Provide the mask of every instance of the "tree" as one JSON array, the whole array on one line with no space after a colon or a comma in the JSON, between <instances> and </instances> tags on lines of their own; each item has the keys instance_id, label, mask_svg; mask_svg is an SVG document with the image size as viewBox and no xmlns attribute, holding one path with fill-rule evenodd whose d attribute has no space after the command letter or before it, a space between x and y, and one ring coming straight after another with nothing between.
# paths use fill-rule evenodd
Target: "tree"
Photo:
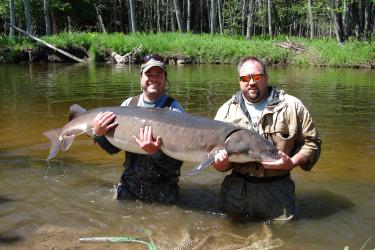
<instances>
[{"instance_id":1,"label":"tree","mask_svg":"<svg viewBox=\"0 0 375 250\"><path fill-rule=\"evenodd\" d=\"M219 26L220 34L223 34L223 26L222 13L221 0L218 0L218 16Z\"/></svg>"},{"instance_id":2,"label":"tree","mask_svg":"<svg viewBox=\"0 0 375 250\"><path fill-rule=\"evenodd\" d=\"M23 0L24 4L25 17L26 21L26 31L31 34L32 34L32 23L31 18L30 1L28 0Z\"/></svg>"},{"instance_id":3,"label":"tree","mask_svg":"<svg viewBox=\"0 0 375 250\"><path fill-rule=\"evenodd\" d=\"M222 11L223 20L224 28L224 33L226 34L233 35L240 34L241 32L241 8L238 4L236 5L237 0L226 0L224 3Z\"/></svg>"},{"instance_id":4,"label":"tree","mask_svg":"<svg viewBox=\"0 0 375 250\"><path fill-rule=\"evenodd\" d=\"M94 5L97 15L99 26L101 30L103 33L107 33L103 20L103 19L100 12L101 6L97 6L95 3Z\"/></svg>"},{"instance_id":5,"label":"tree","mask_svg":"<svg viewBox=\"0 0 375 250\"><path fill-rule=\"evenodd\" d=\"M51 27L49 13L49 2L48 0L44 0L43 3L44 14L45 22L45 29L46 35L50 35L51 33Z\"/></svg>"},{"instance_id":6,"label":"tree","mask_svg":"<svg viewBox=\"0 0 375 250\"><path fill-rule=\"evenodd\" d=\"M307 1L308 3L308 19L310 30L310 38L313 38L314 36L314 24L313 20L312 7L312 3L311 1L313 0L309 0Z\"/></svg>"},{"instance_id":7,"label":"tree","mask_svg":"<svg viewBox=\"0 0 375 250\"><path fill-rule=\"evenodd\" d=\"M272 36L273 35L272 28L272 17L271 13L272 5L272 0L268 0L267 2L268 14L268 26L269 36Z\"/></svg>"},{"instance_id":8,"label":"tree","mask_svg":"<svg viewBox=\"0 0 375 250\"><path fill-rule=\"evenodd\" d=\"M338 43L340 43L340 44L344 42L343 30L342 17L339 9L340 7L340 5L339 0L330 0L331 5L331 9L332 17L334 22L336 38Z\"/></svg>"},{"instance_id":9,"label":"tree","mask_svg":"<svg viewBox=\"0 0 375 250\"><path fill-rule=\"evenodd\" d=\"M254 6L254 0L249 0L248 7L247 21L246 30L246 39L250 39L251 37L251 29L253 21Z\"/></svg>"},{"instance_id":10,"label":"tree","mask_svg":"<svg viewBox=\"0 0 375 250\"><path fill-rule=\"evenodd\" d=\"M137 22L135 10L135 0L126 0L127 2L128 13L129 25L129 31L132 32L136 32L137 30Z\"/></svg>"},{"instance_id":11,"label":"tree","mask_svg":"<svg viewBox=\"0 0 375 250\"><path fill-rule=\"evenodd\" d=\"M210 33L215 33L216 31L216 25L217 9L216 0L211 0L210 13Z\"/></svg>"},{"instance_id":12,"label":"tree","mask_svg":"<svg viewBox=\"0 0 375 250\"><path fill-rule=\"evenodd\" d=\"M190 32L191 28L191 0L187 0L187 23L186 28L187 32Z\"/></svg>"},{"instance_id":13,"label":"tree","mask_svg":"<svg viewBox=\"0 0 375 250\"><path fill-rule=\"evenodd\" d=\"M14 4L14 0L10 0L9 2L10 6L10 24L14 26L15 26L15 17ZM10 27L9 35L10 37L14 36L14 29L11 25Z\"/></svg>"},{"instance_id":14,"label":"tree","mask_svg":"<svg viewBox=\"0 0 375 250\"><path fill-rule=\"evenodd\" d=\"M174 0L173 0L174 8L176 16L177 23L179 31L180 33L184 32L183 23L181 15L180 10L178 3L180 1Z\"/></svg>"},{"instance_id":15,"label":"tree","mask_svg":"<svg viewBox=\"0 0 375 250\"><path fill-rule=\"evenodd\" d=\"M369 39L371 36L372 31L374 23L375 10L374 5L375 4L374 1L369 0L365 0L364 7L365 8L364 13L364 21L365 19L364 26L364 35L365 39Z\"/></svg>"},{"instance_id":16,"label":"tree","mask_svg":"<svg viewBox=\"0 0 375 250\"><path fill-rule=\"evenodd\" d=\"M161 32L161 20L160 5L160 0L157 0L156 6L157 22L157 31L160 32Z\"/></svg>"}]
</instances>

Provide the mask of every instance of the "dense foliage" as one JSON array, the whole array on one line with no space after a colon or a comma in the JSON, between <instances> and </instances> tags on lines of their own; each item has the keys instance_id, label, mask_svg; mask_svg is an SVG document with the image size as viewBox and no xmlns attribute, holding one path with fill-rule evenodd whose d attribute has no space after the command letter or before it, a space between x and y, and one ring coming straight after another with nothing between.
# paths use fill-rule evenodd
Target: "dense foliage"
<instances>
[{"instance_id":1,"label":"dense foliage","mask_svg":"<svg viewBox=\"0 0 375 250\"><path fill-rule=\"evenodd\" d=\"M311 39L299 37L289 37L279 36L274 38L255 36L248 40L241 36L234 36L215 34L172 33L168 32L149 34L135 32L127 35L117 32L109 34L84 32L70 33L66 32L51 36L40 37L45 41L61 48L68 50L73 47L80 48L86 53L80 57L93 62L105 60L106 55L115 52L121 55L125 55L137 49L137 55L141 56L150 53L157 53L169 59L177 59L186 58L196 63L237 63L240 58L247 55L255 55L262 59L268 64L290 64L318 66L363 67L375 67L375 44L364 41L349 41L340 46L334 39L321 38ZM39 45L27 38L9 37L0 37L0 47L13 48L6 53L13 53L15 56L2 54L0 49L0 62L12 62L17 55L23 51L37 50Z\"/></svg>"},{"instance_id":2,"label":"dense foliage","mask_svg":"<svg viewBox=\"0 0 375 250\"><path fill-rule=\"evenodd\" d=\"M120 32L124 33L135 32L171 32L216 33L245 36L249 38L255 35L284 35L308 37L337 37L337 41L341 43L351 37L358 40L369 39L374 36L375 5L374 0L42 0L0 0L0 35L18 34L5 24L12 23L16 26L37 35L56 34L63 32L83 31L88 32Z\"/></svg>"}]
</instances>

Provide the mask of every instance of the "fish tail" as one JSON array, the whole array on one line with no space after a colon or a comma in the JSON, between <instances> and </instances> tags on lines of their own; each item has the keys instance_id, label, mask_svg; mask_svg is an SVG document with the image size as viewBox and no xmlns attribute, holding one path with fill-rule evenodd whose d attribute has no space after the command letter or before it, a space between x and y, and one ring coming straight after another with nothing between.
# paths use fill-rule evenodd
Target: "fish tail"
<instances>
[{"instance_id":1,"label":"fish tail","mask_svg":"<svg viewBox=\"0 0 375 250\"><path fill-rule=\"evenodd\" d=\"M62 130L60 129L53 129L51 130L45 131L43 134L51 141L51 145L49 154L47 158L47 161L54 157L62 147L63 141L59 139L60 134Z\"/></svg>"}]
</instances>

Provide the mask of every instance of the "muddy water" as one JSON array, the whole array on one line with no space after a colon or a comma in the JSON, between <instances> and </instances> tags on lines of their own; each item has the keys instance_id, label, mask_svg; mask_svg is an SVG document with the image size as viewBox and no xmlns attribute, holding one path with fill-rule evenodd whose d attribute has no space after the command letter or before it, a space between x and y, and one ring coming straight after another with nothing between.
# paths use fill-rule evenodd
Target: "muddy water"
<instances>
[{"instance_id":1,"label":"muddy water","mask_svg":"<svg viewBox=\"0 0 375 250\"><path fill-rule=\"evenodd\" d=\"M301 214L300 219L286 225L270 225L260 222L235 220L219 212L217 207L220 184L224 175L209 168L194 176L181 178L181 199L177 205L171 206L136 201L113 201L113 187L118 181L122 172L123 153L110 157L84 136L78 138L69 150L59 155L49 163L45 161L49 148L48 140L41 133L46 130L60 127L66 122L70 104L77 103L86 108L119 105L127 96L139 94L138 68L133 66L105 65L73 65L42 64L38 65L0 65L0 249L148 249L144 245L133 243L79 243L79 237L118 236L140 237L145 241L155 243L159 249L238 249L246 246L253 249L342 249L347 246L351 249L373 249L375 245L375 154L375 74L374 70L279 67L270 68L270 82L299 97L310 110L323 140L322 158L310 173L297 169L293 171ZM181 102L187 112L213 117L218 107L237 90L235 65L203 65L199 66L171 66L168 71L171 84L169 93ZM185 163L182 169L182 175L192 168L191 164Z\"/></svg>"}]
</instances>

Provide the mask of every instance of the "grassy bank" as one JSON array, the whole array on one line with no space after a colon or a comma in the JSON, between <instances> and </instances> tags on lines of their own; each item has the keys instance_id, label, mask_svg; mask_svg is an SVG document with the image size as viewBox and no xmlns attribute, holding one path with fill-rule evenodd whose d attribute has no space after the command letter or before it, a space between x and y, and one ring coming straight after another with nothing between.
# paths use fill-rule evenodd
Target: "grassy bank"
<instances>
[{"instance_id":1,"label":"grassy bank","mask_svg":"<svg viewBox=\"0 0 375 250\"><path fill-rule=\"evenodd\" d=\"M250 40L240 37L233 37L217 35L199 34L162 33L158 34L136 34L126 35L119 33L111 34L89 33L62 33L55 36L41 37L41 39L58 47L70 51L74 48L85 52L87 60L94 62L107 57L111 51L123 55L133 51L138 47L138 54L142 55L150 53L157 53L167 57L178 56L192 59L196 63L236 63L242 56L255 55L269 63L276 64L282 63L289 64L318 66L363 67L375 67L375 42L365 42L349 41L341 46L333 39L308 39L293 37L276 37L271 39L266 37L254 37ZM17 62L20 52L40 50L43 46L27 38L14 38L0 37L0 62Z\"/></svg>"}]
</instances>

